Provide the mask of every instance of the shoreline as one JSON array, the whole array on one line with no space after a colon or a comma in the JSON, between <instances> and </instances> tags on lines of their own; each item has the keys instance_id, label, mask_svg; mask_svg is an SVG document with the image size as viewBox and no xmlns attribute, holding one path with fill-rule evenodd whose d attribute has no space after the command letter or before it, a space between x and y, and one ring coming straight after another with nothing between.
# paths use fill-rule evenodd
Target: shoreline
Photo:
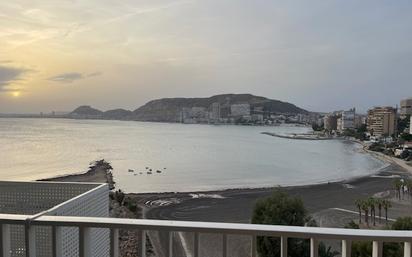
<instances>
[{"instance_id":1,"label":"shoreline","mask_svg":"<svg viewBox=\"0 0 412 257\"><path fill-rule=\"evenodd\" d=\"M412 174L412 166L408 166L409 170L393 160L390 157L383 154L367 150L365 144L356 140L348 139L340 139L349 142L358 144L362 146L362 151L367 154L384 163L380 168L374 171L369 174L359 175L351 177L333 180L315 182L306 184L270 185L272 186L240 187L232 187L216 189L195 190L189 191L169 191L147 192L124 192L129 195L159 195L182 194L205 194L232 191L243 191L266 190L280 188L301 188L318 186L330 184L342 183L342 184L377 175L386 169L389 165L395 165ZM107 183L111 185L111 189L114 189L114 181L113 174L106 174L105 169L90 169L86 171L75 173L69 173L48 178L38 179L35 181L49 181L72 182L90 182ZM122 190L121 188L116 188Z\"/></svg>"},{"instance_id":2,"label":"shoreline","mask_svg":"<svg viewBox=\"0 0 412 257\"><path fill-rule=\"evenodd\" d=\"M187 195L196 194L211 195L231 193L235 192L260 191L264 191L280 189L309 189L315 187L319 187L329 185L346 184L350 184L369 179L378 176L382 174L388 174L387 177L399 172L402 173L409 174L407 170L394 163L388 163L386 165L375 172L367 175L361 175L339 180L307 184L297 185L293 185L258 187L241 187L210 190L181 191L157 192L145 192L141 193L137 192L126 192L127 195L140 196L151 196L156 195L160 196L177 195ZM392 172L387 170L392 168L398 171ZM385 175L382 176L385 177Z\"/></svg>"}]
</instances>

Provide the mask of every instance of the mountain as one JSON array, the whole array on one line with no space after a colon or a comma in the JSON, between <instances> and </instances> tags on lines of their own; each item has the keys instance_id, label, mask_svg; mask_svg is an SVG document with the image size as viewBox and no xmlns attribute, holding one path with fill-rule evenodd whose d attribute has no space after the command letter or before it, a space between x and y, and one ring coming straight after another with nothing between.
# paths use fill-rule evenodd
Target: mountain
<instances>
[{"instance_id":1,"label":"mountain","mask_svg":"<svg viewBox=\"0 0 412 257\"><path fill-rule=\"evenodd\" d=\"M309 114L309 112L290 103L274 100L259 96L255 96L250 94L225 94L221 95L217 95L207 98L166 98L153 100L132 112L135 120L146 121L176 122L180 121L182 110L185 108L201 107L202 108L209 109L213 103L217 103L220 105L222 116L230 112L230 106L234 104L249 104L251 109L260 108L262 112L269 113Z\"/></svg>"},{"instance_id":2,"label":"mountain","mask_svg":"<svg viewBox=\"0 0 412 257\"><path fill-rule=\"evenodd\" d=\"M102 118L103 112L97 109L95 109L90 106L85 105L77 108L75 110L68 114L71 118L91 119L98 119Z\"/></svg>"},{"instance_id":3,"label":"mountain","mask_svg":"<svg viewBox=\"0 0 412 257\"><path fill-rule=\"evenodd\" d=\"M247 108L251 113L266 114L309 114L309 112L290 103L249 94L223 94L205 98L166 98L153 100L133 111L122 109L116 109L103 112L90 106L81 106L77 108L69 114L69 118L90 119L132 120L143 121L172 122L181 122L183 112L190 112L199 115L195 118L200 122L204 122L207 118L212 109L212 105L218 106L219 114L222 118L231 117L234 115L231 108L233 104L246 104Z\"/></svg>"},{"instance_id":4,"label":"mountain","mask_svg":"<svg viewBox=\"0 0 412 257\"><path fill-rule=\"evenodd\" d=\"M103 119L118 120L128 120L133 119L132 114L133 114L132 111L123 109L115 109L113 110L109 110L103 113Z\"/></svg>"}]
</instances>

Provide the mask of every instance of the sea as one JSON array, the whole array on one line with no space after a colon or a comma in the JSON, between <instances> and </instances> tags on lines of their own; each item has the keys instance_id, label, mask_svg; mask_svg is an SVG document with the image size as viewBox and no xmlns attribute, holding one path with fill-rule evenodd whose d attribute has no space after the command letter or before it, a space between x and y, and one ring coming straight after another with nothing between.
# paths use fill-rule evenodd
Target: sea
<instances>
[{"instance_id":1,"label":"sea","mask_svg":"<svg viewBox=\"0 0 412 257\"><path fill-rule=\"evenodd\" d=\"M315 184L336 181L373 174L385 167L385 163L364 152L359 144L343 140L297 140L273 137L260 133L269 132L280 134L311 132L309 127L283 126L249 126L181 124L122 121L90 120L0 118L0 180L29 181L70 174L86 172L90 163L96 160L104 159L110 162L114 169L113 174L117 187L127 192L139 193L160 192L185 192L218 190L236 188L250 188Z\"/></svg>"}]
</instances>

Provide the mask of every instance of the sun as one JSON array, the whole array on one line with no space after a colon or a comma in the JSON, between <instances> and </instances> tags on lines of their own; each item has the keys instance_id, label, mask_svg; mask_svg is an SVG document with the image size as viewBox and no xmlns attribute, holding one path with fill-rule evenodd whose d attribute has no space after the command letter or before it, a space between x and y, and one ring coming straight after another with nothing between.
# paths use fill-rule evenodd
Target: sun
<instances>
[{"instance_id":1,"label":"sun","mask_svg":"<svg viewBox=\"0 0 412 257\"><path fill-rule=\"evenodd\" d=\"M13 91L12 94L12 96L17 98L18 97L19 97L21 93L19 92L21 91Z\"/></svg>"}]
</instances>

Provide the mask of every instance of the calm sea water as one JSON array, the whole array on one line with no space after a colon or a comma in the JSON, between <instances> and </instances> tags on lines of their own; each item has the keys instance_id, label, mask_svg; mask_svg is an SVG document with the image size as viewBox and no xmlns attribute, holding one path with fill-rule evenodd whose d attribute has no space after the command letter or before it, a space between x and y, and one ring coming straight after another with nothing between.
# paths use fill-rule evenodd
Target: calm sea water
<instances>
[{"instance_id":1,"label":"calm sea water","mask_svg":"<svg viewBox=\"0 0 412 257\"><path fill-rule=\"evenodd\" d=\"M0 180L32 180L85 171L91 161L103 158L111 162L114 169L114 177L119 187L128 192L156 192L208 190L245 187L257 187L283 185L297 185L339 180L373 173L383 167L384 163L360 151L359 145L342 141L312 141L281 139L260 134L260 132L269 131L278 133L305 132L308 128L192 125L114 121L76 120L54 119L0 119ZM146 175L146 166L153 169L153 175ZM134 168L136 175L127 171ZM155 170L161 170L162 174L157 174Z\"/></svg>"}]
</instances>

